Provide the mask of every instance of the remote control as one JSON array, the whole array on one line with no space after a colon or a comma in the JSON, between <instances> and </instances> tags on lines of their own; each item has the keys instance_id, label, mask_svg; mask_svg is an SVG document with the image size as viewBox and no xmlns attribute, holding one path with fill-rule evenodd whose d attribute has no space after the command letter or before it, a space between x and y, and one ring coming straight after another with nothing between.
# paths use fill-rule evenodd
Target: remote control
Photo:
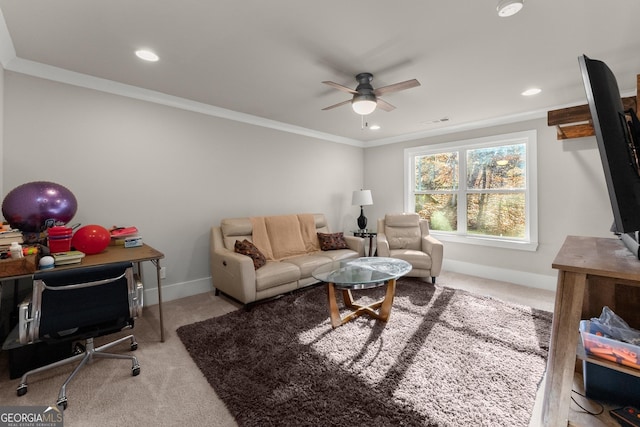
<instances>
[{"instance_id":1,"label":"remote control","mask_svg":"<svg viewBox=\"0 0 640 427\"><path fill-rule=\"evenodd\" d=\"M617 420L620 425L627 427L640 427L640 411L636 408L629 406L628 406L614 410L610 410L610 413L613 418Z\"/></svg>"}]
</instances>

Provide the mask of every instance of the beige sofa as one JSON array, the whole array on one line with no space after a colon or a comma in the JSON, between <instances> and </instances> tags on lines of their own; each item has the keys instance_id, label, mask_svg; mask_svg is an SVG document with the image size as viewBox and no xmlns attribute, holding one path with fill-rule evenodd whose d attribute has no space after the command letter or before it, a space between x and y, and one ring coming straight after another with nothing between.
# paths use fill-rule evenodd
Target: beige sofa
<instances>
[{"instance_id":1,"label":"beige sofa","mask_svg":"<svg viewBox=\"0 0 640 427\"><path fill-rule=\"evenodd\" d=\"M217 294L221 292L242 303L247 304L299 289L318 282L312 276L312 272L318 267L333 261L364 256L364 239L352 236L343 236L347 248L327 250L321 250L321 242L330 247L324 238L320 243L317 233L322 233L326 237L331 234L325 216L321 214L296 214L261 217L223 219L219 226L212 227L210 246L210 266L213 285ZM267 262L257 268L251 257L235 251L236 240L242 243L245 239L257 248Z\"/></svg>"}]
</instances>

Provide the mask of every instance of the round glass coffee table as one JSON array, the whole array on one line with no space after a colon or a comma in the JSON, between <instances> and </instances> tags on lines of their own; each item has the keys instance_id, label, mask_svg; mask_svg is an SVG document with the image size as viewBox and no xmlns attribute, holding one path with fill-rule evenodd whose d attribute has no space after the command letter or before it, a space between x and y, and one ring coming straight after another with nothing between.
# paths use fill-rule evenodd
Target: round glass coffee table
<instances>
[{"instance_id":1,"label":"round glass coffee table","mask_svg":"<svg viewBox=\"0 0 640 427\"><path fill-rule=\"evenodd\" d=\"M327 283L328 297L331 321L333 329L363 314L367 314L372 317L386 322L389 317L395 293L396 280L411 271L412 267L408 262L399 259L382 257L365 257L361 258L338 261L322 266L312 272L313 277L318 280ZM384 298L369 305L359 305L354 303L351 291L378 287L387 285ZM336 290L341 290L345 306L352 310L345 317L341 317L336 300Z\"/></svg>"}]
</instances>

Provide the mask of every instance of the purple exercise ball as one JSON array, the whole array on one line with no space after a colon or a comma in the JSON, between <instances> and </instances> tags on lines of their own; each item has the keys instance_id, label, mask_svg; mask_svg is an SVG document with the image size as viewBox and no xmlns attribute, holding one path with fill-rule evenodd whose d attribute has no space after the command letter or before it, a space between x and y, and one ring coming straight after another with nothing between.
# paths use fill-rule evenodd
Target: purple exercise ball
<instances>
[{"instance_id":1,"label":"purple exercise ball","mask_svg":"<svg viewBox=\"0 0 640 427\"><path fill-rule=\"evenodd\" d=\"M44 181L37 181L20 185L9 192L2 203L2 214L11 227L26 232L38 232L43 231L47 228L59 224L66 224L72 219L77 210L77 200L70 190L60 184Z\"/></svg>"}]
</instances>

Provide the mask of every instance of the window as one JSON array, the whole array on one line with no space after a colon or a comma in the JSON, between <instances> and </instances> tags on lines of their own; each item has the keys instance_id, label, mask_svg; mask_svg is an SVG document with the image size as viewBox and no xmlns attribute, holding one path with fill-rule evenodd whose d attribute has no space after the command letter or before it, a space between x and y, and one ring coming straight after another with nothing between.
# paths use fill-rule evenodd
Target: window
<instances>
[{"instance_id":1,"label":"window","mask_svg":"<svg viewBox=\"0 0 640 427\"><path fill-rule=\"evenodd\" d=\"M536 131L526 131L517 133L444 144L409 148L405 150L405 211L416 212L423 218L428 219L432 233L443 240L530 250L537 250L537 230L536 163Z\"/></svg>"}]
</instances>

